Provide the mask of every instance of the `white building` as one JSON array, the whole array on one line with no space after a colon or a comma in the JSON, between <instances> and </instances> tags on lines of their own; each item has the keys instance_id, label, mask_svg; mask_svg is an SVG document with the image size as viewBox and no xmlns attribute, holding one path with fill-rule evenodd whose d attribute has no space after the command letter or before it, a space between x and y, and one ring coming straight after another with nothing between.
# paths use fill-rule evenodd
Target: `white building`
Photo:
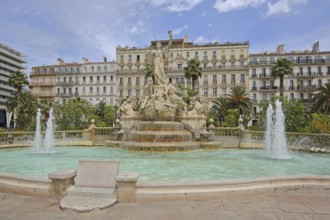
<instances>
[{"instance_id":1,"label":"white building","mask_svg":"<svg viewBox=\"0 0 330 220\"><path fill-rule=\"evenodd\" d=\"M8 84L10 76L15 72L24 70L26 67L23 65L26 63L25 59L26 55L0 43L0 99L0 127L9 127L10 122L12 115L6 111L6 102L7 98L16 90Z\"/></svg>"}]
</instances>

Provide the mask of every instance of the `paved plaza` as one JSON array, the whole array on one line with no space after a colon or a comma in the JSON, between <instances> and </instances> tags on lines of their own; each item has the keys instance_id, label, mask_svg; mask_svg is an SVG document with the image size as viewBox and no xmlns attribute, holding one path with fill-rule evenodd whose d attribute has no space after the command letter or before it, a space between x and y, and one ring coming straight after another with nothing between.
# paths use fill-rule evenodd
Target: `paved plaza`
<instances>
[{"instance_id":1,"label":"paved plaza","mask_svg":"<svg viewBox=\"0 0 330 220\"><path fill-rule=\"evenodd\" d=\"M173 220L177 219L181 220L190 219L188 220L201 219L209 220L218 219L234 219L273 220L277 219L289 220L293 219L302 220L308 219L323 220L330 220L330 189L321 189L304 188L300 189L288 189L265 193L251 194L243 196L236 195L232 197L209 201L189 201L167 202L159 202L116 204L109 208L80 213L68 210L60 210L58 201L47 198L32 197L5 193L0 193L0 220L12 219L37 220L48 219L46 220L75 219L80 220L89 219L96 220L100 219L125 220L149 220L153 219L160 220Z\"/></svg>"}]
</instances>

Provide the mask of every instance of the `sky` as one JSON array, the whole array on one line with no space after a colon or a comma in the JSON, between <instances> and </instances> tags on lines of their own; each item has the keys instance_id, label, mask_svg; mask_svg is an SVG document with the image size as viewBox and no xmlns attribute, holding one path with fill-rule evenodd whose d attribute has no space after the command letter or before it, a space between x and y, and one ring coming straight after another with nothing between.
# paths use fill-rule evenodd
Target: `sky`
<instances>
[{"instance_id":1,"label":"sky","mask_svg":"<svg viewBox=\"0 0 330 220\"><path fill-rule=\"evenodd\" d=\"M320 51L330 51L330 0L324 0L0 0L0 42L27 55L27 73L31 73L31 67L36 66L56 64L58 58L62 58L66 62L81 62L81 57L87 57L90 61L101 62L104 56L111 60L115 59L117 46L142 47L149 46L151 40L159 40L168 39L168 30L173 30L173 38L183 38L186 34L194 44L202 44L212 42L237 42L250 41L250 53L259 53L263 51L275 51L276 45L285 44L285 51L311 49L313 42L320 41Z\"/></svg>"}]
</instances>

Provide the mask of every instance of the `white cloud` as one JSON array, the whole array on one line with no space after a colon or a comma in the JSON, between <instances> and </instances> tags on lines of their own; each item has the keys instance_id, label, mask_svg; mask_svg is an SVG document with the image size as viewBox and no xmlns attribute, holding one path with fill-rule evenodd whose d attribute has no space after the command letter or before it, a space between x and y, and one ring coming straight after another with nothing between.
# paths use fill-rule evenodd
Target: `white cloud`
<instances>
[{"instance_id":1,"label":"white cloud","mask_svg":"<svg viewBox=\"0 0 330 220\"><path fill-rule=\"evenodd\" d=\"M206 26L211 27L214 25L211 23Z\"/></svg>"},{"instance_id":2,"label":"white cloud","mask_svg":"<svg viewBox=\"0 0 330 220\"><path fill-rule=\"evenodd\" d=\"M206 38L202 36L198 36L197 38L192 41L196 44L203 44L208 42L210 41Z\"/></svg>"},{"instance_id":3,"label":"white cloud","mask_svg":"<svg viewBox=\"0 0 330 220\"><path fill-rule=\"evenodd\" d=\"M307 2L307 0L279 0L273 4L270 2L268 2L267 6L268 8L267 15L270 15L284 13L289 13L292 9L293 6L301 4L306 4Z\"/></svg>"},{"instance_id":4,"label":"white cloud","mask_svg":"<svg viewBox=\"0 0 330 220\"><path fill-rule=\"evenodd\" d=\"M188 26L189 25L185 25L179 28L174 29L172 32L173 35L179 35L183 30L187 30Z\"/></svg>"},{"instance_id":5,"label":"white cloud","mask_svg":"<svg viewBox=\"0 0 330 220\"><path fill-rule=\"evenodd\" d=\"M262 5L262 4L266 2L266 0L216 0L215 5L214 3L214 8L220 12L227 12L235 10L238 10L250 7L258 7Z\"/></svg>"},{"instance_id":6,"label":"white cloud","mask_svg":"<svg viewBox=\"0 0 330 220\"><path fill-rule=\"evenodd\" d=\"M192 9L201 3L204 0L151 0L151 5L155 7L163 7L164 9L165 10L171 12L177 12L188 11Z\"/></svg>"}]
</instances>

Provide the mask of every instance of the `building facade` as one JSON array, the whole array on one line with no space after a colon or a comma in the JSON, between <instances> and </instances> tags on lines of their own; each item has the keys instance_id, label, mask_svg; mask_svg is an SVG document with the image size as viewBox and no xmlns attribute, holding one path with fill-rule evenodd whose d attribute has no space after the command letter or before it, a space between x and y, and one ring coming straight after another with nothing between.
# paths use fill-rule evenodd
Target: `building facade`
<instances>
[{"instance_id":1,"label":"building facade","mask_svg":"<svg viewBox=\"0 0 330 220\"><path fill-rule=\"evenodd\" d=\"M0 90L0 127L9 127L11 117L10 113L6 111L6 101L9 96L11 96L11 93L15 91L15 89L9 85L9 79L12 74L17 71L21 71L27 68L23 65L26 63L25 59L26 55L7 46L3 44L0 44L0 85L1 83Z\"/></svg>"},{"instance_id":2,"label":"building facade","mask_svg":"<svg viewBox=\"0 0 330 220\"><path fill-rule=\"evenodd\" d=\"M249 70L249 42L238 42L212 43L201 45L196 45L189 41L186 35L183 39L173 39L172 44L169 50L168 67L166 71L166 79L168 83L181 84L185 86L191 86L191 80L187 80L184 76L184 68L188 60L194 58L200 61L203 69L202 77L195 83L195 88L198 89L200 96L204 98L210 106L214 98L228 94L233 86L238 85L247 87L248 74ZM116 51L117 66L116 75L117 79L116 88L118 89L117 104L119 104L123 98L132 96L138 98L143 95L143 87L146 79L143 70L147 62L146 57L155 46L158 41L151 41L150 47L141 48L131 47L132 48L117 46ZM160 40L161 44L164 46L168 45L169 40Z\"/></svg>"},{"instance_id":3,"label":"building facade","mask_svg":"<svg viewBox=\"0 0 330 220\"><path fill-rule=\"evenodd\" d=\"M116 67L115 62L108 62L106 58L104 58L103 62L90 62L87 58L83 58L81 63L74 62L72 63L65 63L62 59L58 59L57 65L52 65L32 67L31 80L30 86L32 95L36 97L38 100L43 99L49 99L61 104L71 98L78 96L86 100L95 105L102 100L106 101L106 103L113 105L115 104L115 69Z\"/></svg>"},{"instance_id":4,"label":"building facade","mask_svg":"<svg viewBox=\"0 0 330 220\"><path fill-rule=\"evenodd\" d=\"M275 96L279 96L279 78L275 78L271 76L271 68L275 61L280 57L285 58L291 62L293 66L293 75L285 76L284 79L284 95L290 100L300 99L306 106L307 110L310 109L312 102L312 95L322 86L326 83L330 82L330 51L320 51L318 41L313 46L312 50L298 51L285 52L284 45L279 45L275 52L264 52L257 54L250 54L249 86L249 93L254 101L253 116L256 117L256 113L260 111L258 104L266 100L270 100Z\"/></svg>"}]
</instances>

